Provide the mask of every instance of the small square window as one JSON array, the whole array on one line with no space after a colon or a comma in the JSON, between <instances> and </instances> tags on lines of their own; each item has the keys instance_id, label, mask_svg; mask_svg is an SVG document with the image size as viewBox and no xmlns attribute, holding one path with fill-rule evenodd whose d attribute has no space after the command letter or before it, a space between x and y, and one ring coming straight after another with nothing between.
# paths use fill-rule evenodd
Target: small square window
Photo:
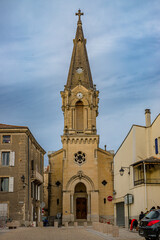
<instances>
[{"instance_id":1,"label":"small square window","mask_svg":"<svg viewBox=\"0 0 160 240\"><path fill-rule=\"evenodd\" d=\"M58 181L55 183L57 187L59 187L61 183Z\"/></svg>"},{"instance_id":2,"label":"small square window","mask_svg":"<svg viewBox=\"0 0 160 240\"><path fill-rule=\"evenodd\" d=\"M2 166L9 166L10 156L10 152L2 152Z\"/></svg>"},{"instance_id":3,"label":"small square window","mask_svg":"<svg viewBox=\"0 0 160 240\"><path fill-rule=\"evenodd\" d=\"M107 182L106 180L103 180L102 183L104 186L108 183Z\"/></svg>"},{"instance_id":4,"label":"small square window","mask_svg":"<svg viewBox=\"0 0 160 240\"><path fill-rule=\"evenodd\" d=\"M11 141L11 136L9 135L3 135L3 143L10 143Z\"/></svg>"}]
</instances>

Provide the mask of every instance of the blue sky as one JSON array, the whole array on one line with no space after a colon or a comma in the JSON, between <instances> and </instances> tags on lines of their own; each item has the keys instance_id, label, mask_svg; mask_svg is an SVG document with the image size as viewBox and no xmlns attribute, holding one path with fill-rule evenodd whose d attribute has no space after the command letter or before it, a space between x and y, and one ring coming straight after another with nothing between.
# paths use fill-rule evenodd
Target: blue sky
<instances>
[{"instance_id":1,"label":"blue sky","mask_svg":"<svg viewBox=\"0 0 160 240\"><path fill-rule=\"evenodd\" d=\"M75 35L77 23L77 18L74 13L80 8L84 13L82 19L84 34L87 39L87 48L93 81L100 93L99 114L97 121L98 134L100 134L100 146L102 149L106 143L108 150L112 149L116 151L127 134L132 124L145 125L144 108L151 108L152 120L160 113L160 32L160 0L95 0L91 1L75 0L0 0L0 27L1 31L0 38L0 123L18 125L28 126L35 137L42 147L47 151L55 151L62 147L60 137L63 133L63 115L61 109L61 101L60 92L64 89L67 79L73 46L73 39ZM47 153L45 159L45 164L47 164Z\"/></svg>"}]
</instances>

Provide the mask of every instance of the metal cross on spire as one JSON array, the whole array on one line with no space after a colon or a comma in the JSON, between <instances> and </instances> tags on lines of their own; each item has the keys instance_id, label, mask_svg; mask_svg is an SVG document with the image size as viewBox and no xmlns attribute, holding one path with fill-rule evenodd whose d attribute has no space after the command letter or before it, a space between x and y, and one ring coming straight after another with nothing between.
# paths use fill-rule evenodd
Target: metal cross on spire
<instances>
[{"instance_id":1,"label":"metal cross on spire","mask_svg":"<svg viewBox=\"0 0 160 240\"><path fill-rule=\"evenodd\" d=\"M79 8L78 13L76 13L74 14L79 16L78 22L81 22L81 15L84 15L84 12L83 14Z\"/></svg>"}]
</instances>

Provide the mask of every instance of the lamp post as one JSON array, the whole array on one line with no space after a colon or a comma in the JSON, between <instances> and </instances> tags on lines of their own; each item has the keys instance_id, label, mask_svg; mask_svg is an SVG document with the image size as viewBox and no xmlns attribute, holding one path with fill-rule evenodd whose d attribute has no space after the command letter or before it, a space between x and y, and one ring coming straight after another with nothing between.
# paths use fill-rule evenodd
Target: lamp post
<instances>
[{"instance_id":1,"label":"lamp post","mask_svg":"<svg viewBox=\"0 0 160 240\"><path fill-rule=\"evenodd\" d=\"M120 175L121 176L125 175L124 174L125 169L128 169L128 173L130 176L130 167L121 167L120 171L119 169ZM130 225L129 224L129 217L130 219L129 214L130 216L129 211L129 195L131 195L127 193L126 198L127 198L127 202L126 202L128 209L128 230Z\"/></svg>"},{"instance_id":2,"label":"lamp post","mask_svg":"<svg viewBox=\"0 0 160 240\"><path fill-rule=\"evenodd\" d=\"M121 169L119 171L121 176L123 176L125 170L123 169L127 168L128 169L128 173L130 176L130 167L121 167Z\"/></svg>"}]
</instances>

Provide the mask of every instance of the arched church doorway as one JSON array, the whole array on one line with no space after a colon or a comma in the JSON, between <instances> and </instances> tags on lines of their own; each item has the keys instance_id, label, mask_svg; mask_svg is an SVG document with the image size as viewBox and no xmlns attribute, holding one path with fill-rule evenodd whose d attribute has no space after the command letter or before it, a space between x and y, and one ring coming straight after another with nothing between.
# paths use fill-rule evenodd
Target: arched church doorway
<instances>
[{"instance_id":1,"label":"arched church doorway","mask_svg":"<svg viewBox=\"0 0 160 240\"><path fill-rule=\"evenodd\" d=\"M87 219L87 197L86 186L81 182L79 182L75 187L75 207L76 219Z\"/></svg>"}]
</instances>

